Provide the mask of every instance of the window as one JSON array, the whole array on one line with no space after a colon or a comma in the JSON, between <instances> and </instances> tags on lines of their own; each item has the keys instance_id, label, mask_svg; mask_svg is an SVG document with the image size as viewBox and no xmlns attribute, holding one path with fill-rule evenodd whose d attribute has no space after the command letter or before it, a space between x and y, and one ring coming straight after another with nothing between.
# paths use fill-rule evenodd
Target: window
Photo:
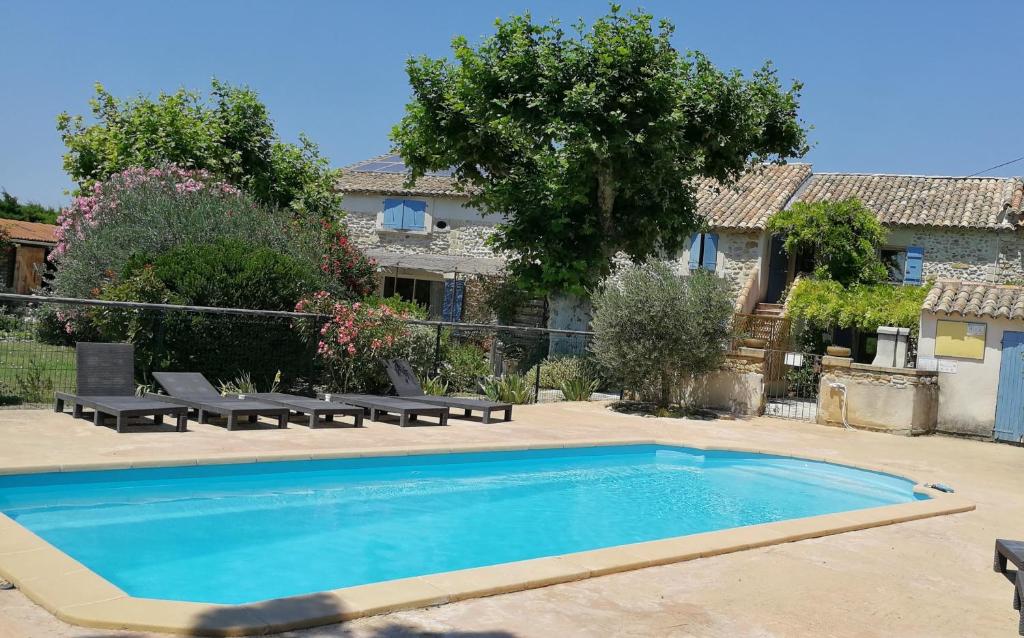
<instances>
[{"instance_id":1,"label":"window","mask_svg":"<svg viewBox=\"0 0 1024 638\"><path fill-rule=\"evenodd\" d=\"M425 213L427 206L425 201L405 199L384 199L384 211L382 227L390 230L425 231Z\"/></svg>"},{"instance_id":2,"label":"window","mask_svg":"<svg viewBox=\"0 0 1024 638\"><path fill-rule=\"evenodd\" d=\"M881 250L881 260L886 269L889 283L903 283L906 260L906 249L902 248L885 248Z\"/></svg>"},{"instance_id":3,"label":"window","mask_svg":"<svg viewBox=\"0 0 1024 638\"><path fill-rule=\"evenodd\" d=\"M918 285L922 283L923 256L923 248L911 246L904 248L883 248L880 252L880 258L886 269L889 283L899 284Z\"/></svg>"},{"instance_id":4,"label":"window","mask_svg":"<svg viewBox=\"0 0 1024 638\"><path fill-rule=\"evenodd\" d=\"M689 256L689 268L691 272L701 268L715 273L717 258L717 253L718 235L713 233L695 233L691 238L691 242Z\"/></svg>"},{"instance_id":5,"label":"window","mask_svg":"<svg viewBox=\"0 0 1024 638\"><path fill-rule=\"evenodd\" d=\"M431 298L431 285L437 282L412 278L385 276L383 294L385 298L397 295L404 301L413 302L429 310Z\"/></svg>"},{"instance_id":6,"label":"window","mask_svg":"<svg viewBox=\"0 0 1024 638\"><path fill-rule=\"evenodd\" d=\"M970 359L983 360L985 347L986 333L986 324L945 320L938 320L936 324L935 355Z\"/></svg>"}]
</instances>

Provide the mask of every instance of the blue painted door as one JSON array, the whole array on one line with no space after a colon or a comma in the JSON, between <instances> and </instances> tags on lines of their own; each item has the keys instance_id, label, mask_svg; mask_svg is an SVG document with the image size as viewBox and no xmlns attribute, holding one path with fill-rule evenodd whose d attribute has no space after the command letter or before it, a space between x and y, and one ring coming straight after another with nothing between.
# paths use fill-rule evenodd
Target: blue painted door
<instances>
[{"instance_id":1,"label":"blue painted door","mask_svg":"<svg viewBox=\"0 0 1024 638\"><path fill-rule=\"evenodd\" d=\"M994 437L998 440L1016 442L1024 442L1024 332L1012 332L1008 331L1003 334L1001 353L1001 362L996 407Z\"/></svg>"}]
</instances>

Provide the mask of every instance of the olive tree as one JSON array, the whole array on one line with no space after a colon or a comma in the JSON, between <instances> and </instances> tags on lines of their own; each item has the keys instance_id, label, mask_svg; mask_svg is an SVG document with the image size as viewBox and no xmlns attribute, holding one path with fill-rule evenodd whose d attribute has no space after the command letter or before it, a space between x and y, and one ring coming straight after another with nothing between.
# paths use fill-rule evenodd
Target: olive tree
<instances>
[{"instance_id":1,"label":"olive tree","mask_svg":"<svg viewBox=\"0 0 1024 638\"><path fill-rule=\"evenodd\" d=\"M603 280L594 292L592 325L595 335L591 349L604 370L634 391L655 388L658 407L667 407L683 378L713 371L721 365L731 333L732 304L729 283L707 271L699 270L687 276L677 275L667 262L653 261L648 263L627 265Z\"/></svg>"}]
</instances>

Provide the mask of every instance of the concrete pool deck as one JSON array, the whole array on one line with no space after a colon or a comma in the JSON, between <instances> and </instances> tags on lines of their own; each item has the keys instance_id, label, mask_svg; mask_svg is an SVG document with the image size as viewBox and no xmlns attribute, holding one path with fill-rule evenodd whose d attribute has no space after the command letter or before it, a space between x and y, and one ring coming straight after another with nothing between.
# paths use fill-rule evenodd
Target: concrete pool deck
<instances>
[{"instance_id":1,"label":"concrete pool deck","mask_svg":"<svg viewBox=\"0 0 1024 638\"><path fill-rule=\"evenodd\" d=\"M250 460L282 455L300 459L346 452L371 454L400 446L407 451L563 445L591 442L658 441L683 445L748 449L826 459L954 485L963 499L978 504L978 511L940 517L615 574L499 596L389 614L316 629L288 632L289 636L377 636L434 633L470 636L613 635L857 635L1009 635L1017 620L1010 605L1011 585L990 571L993 538L1024 536L1024 451L1013 447L935 437L912 439L770 419L701 421L644 418L612 414L598 404L548 404L517 407L514 422L493 424L454 420L451 427L400 428L388 423L371 423L362 430L347 428L224 431L221 427L190 422L190 433L140 431L123 434L43 411L0 411L0 468L7 472L73 469L95 464L120 467L203 461ZM64 624L15 592L0 592L0 636L81 636L116 635ZM404 596L432 603L461 598L467 586L439 582L408 584ZM549 558L546 563L521 566L519 578L537 585L583 577L554 569ZM479 593L507 591L507 583L493 573L473 579ZM587 574L604 573L604 555L587 564L569 566ZM765 543L737 537L732 544L752 548ZM368 608L379 602L367 591L362 601ZM139 612L146 616L160 615L156 608ZM640 565L643 558L627 552ZM674 558L686 550L676 546Z\"/></svg>"}]
</instances>

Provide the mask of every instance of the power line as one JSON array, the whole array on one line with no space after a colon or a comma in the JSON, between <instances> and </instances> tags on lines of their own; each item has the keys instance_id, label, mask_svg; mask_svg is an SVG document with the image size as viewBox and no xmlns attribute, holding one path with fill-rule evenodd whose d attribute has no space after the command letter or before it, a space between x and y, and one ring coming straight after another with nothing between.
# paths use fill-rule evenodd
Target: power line
<instances>
[{"instance_id":1,"label":"power line","mask_svg":"<svg viewBox=\"0 0 1024 638\"><path fill-rule=\"evenodd\" d=\"M972 177L980 175L995 169L999 168L1024 160L1024 156L1022 156L1017 158L997 165L972 174L966 177Z\"/></svg>"}]
</instances>

